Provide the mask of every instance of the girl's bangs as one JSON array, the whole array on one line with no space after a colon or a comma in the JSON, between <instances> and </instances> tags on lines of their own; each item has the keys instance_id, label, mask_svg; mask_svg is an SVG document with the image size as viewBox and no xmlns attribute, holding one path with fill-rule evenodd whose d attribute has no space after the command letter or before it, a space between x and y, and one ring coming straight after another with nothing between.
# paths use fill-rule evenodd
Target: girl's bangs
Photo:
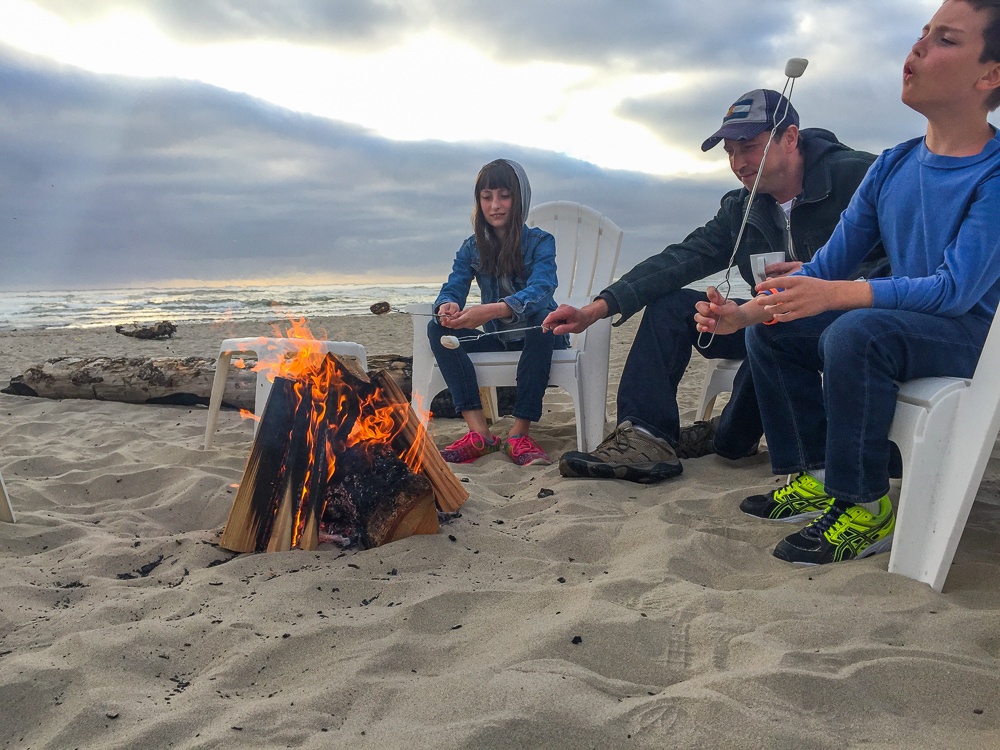
<instances>
[{"instance_id":1,"label":"girl's bangs","mask_svg":"<svg viewBox=\"0 0 1000 750\"><path fill-rule=\"evenodd\" d=\"M502 189L513 190L513 170L507 165L501 162L494 162L485 166L482 171L477 186L477 192L484 189Z\"/></svg>"}]
</instances>

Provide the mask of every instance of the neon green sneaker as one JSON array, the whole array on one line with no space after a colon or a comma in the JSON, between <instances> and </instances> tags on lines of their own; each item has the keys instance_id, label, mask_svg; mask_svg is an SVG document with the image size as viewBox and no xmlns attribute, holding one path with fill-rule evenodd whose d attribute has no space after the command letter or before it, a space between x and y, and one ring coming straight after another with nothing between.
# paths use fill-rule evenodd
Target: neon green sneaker
<instances>
[{"instance_id":1,"label":"neon green sneaker","mask_svg":"<svg viewBox=\"0 0 1000 750\"><path fill-rule=\"evenodd\" d=\"M740 510L749 515L760 518L789 522L816 519L829 509L833 499L825 493L824 485L806 472L802 472L790 483L766 495L756 495L745 498L740 505Z\"/></svg>"},{"instance_id":2,"label":"neon green sneaker","mask_svg":"<svg viewBox=\"0 0 1000 750\"><path fill-rule=\"evenodd\" d=\"M823 515L801 530L779 542L773 553L775 557L790 562L805 565L817 565L853 559L859 559L891 549L895 518L889 499L886 495L879 499L879 512L874 515L860 506L852 505L845 509L834 505Z\"/></svg>"}]
</instances>

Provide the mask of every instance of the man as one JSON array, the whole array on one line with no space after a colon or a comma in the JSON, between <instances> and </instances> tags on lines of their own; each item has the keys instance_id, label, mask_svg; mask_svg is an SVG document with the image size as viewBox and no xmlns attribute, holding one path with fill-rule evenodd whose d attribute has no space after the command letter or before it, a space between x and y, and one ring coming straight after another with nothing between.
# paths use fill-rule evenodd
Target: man
<instances>
[{"instance_id":1,"label":"man","mask_svg":"<svg viewBox=\"0 0 1000 750\"><path fill-rule=\"evenodd\" d=\"M698 329L731 333L747 325L747 345L774 473L799 475L786 486L770 493L747 497L739 507L749 515L775 520L816 519L777 544L774 556L797 564L820 564L864 557L890 549L895 520L888 496L890 447L888 436L896 405L897 381L939 376L972 377L1000 299L1000 136L986 118L1000 103L1000 0L945 0L912 48L903 67L902 101L927 119L926 134L885 151L874 163L827 245L794 275L757 284L762 296L741 306L725 302L715 289L709 289L710 302L699 302ZM883 241L894 275L859 283L850 279L850 269L879 241ZM773 326L754 325L771 319Z\"/></svg>"},{"instance_id":2,"label":"man","mask_svg":"<svg viewBox=\"0 0 1000 750\"><path fill-rule=\"evenodd\" d=\"M758 89L741 96L726 113L721 128L701 145L704 152L723 141L733 172L744 186L723 196L717 216L681 242L642 262L581 309L562 304L542 323L556 334L580 332L599 319L620 313L619 324L646 307L623 371L617 395L617 428L592 453L570 452L560 457L560 473L572 477L619 478L647 484L678 475L683 470L677 456L688 458L714 451L728 460L754 454L763 431L748 364L739 368L730 400L717 422L698 423L681 437L676 391L699 336L693 319L695 302L707 300L705 294L682 287L729 267L751 189L760 170L758 189L734 263L751 288L757 282L751 270L750 255L780 251L786 260L767 266L768 275L776 276L794 271L825 243L875 156L841 144L833 133L820 129L799 129L799 116L790 103L776 91ZM699 353L708 358L746 358L743 332L717 337ZM760 164L774 124L778 125L761 171Z\"/></svg>"}]
</instances>

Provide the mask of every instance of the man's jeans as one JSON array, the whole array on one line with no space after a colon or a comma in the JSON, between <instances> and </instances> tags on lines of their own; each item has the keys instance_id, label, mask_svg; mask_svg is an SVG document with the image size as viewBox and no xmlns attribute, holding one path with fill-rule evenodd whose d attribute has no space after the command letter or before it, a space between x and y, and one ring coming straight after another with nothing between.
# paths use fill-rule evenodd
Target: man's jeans
<instances>
[{"instance_id":1,"label":"man's jeans","mask_svg":"<svg viewBox=\"0 0 1000 750\"><path fill-rule=\"evenodd\" d=\"M829 494L846 503L874 502L888 491L890 450L888 435L894 415L898 381L937 376L972 377L988 332L989 322L969 315L953 318L900 310L861 309L844 312L832 312L773 326L756 325L747 329L747 346L774 474L784 474L826 468L825 486Z\"/></svg>"},{"instance_id":2,"label":"man's jeans","mask_svg":"<svg viewBox=\"0 0 1000 750\"><path fill-rule=\"evenodd\" d=\"M536 422L541 418L543 395L548 383L553 349L565 349L565 338L539 329L526 331L522 340L504 342L496 335L488 335L473 341L464 341L458 349L447 349L439 343L442 336L470 337L482 334L482 330L445 328L434 319L428 323L428 334L431 348L451 393L456 410L461 411L482 409L475 369L468 355L473 352L506 351L522 351L516 370L516 396L513 411L514 417ZM540 325L549 312L544 311L523 320L523 327Z\"/></svg>"},{"instance_id":3,"label":"man's jeans","mask_svg":"<svg viewBox=\"0 0 1000 750\"><path fill-rule=\"evenodd\" d=\"M617 395L617 422L631 421L676 446L680 430L677 390L699 336L693 316L696 302L708 300L705 293L686 288L665 295L646 307L622 374ZM731 397L719 420L715 438L715 450L720 456L735 459L744 457L755 449L763 432L749 365L745 361L737 372ZM716 336L709 347L696 350L707 359L743 359L747 356L743 331L729 336Z\"/></svg>"}]
</instances>

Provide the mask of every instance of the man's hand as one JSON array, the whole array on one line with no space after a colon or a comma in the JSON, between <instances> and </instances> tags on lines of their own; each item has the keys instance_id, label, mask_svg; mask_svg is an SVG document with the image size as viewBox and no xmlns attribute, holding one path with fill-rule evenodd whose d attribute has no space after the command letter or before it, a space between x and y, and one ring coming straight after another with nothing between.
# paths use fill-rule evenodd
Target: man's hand
<instances>
[{"instance_id":1,"label":"man's hand","mask_svg":"<svg viewBox=\"0 0 1000 750\"><path fill-rule=\"evenodd\" d=\"M602 299L598 299L581 308L577 308L566 304L562 304L547 316L542 323L543 329L551 331L554 335L561 335L571 333L579 333L583 331L595 322L607 316L608 312L607 303Z\"/></svg>"},{"instance_id":2,"label":"man's hand","mask_svg":"<svg viewBox=\"0 0 1000 750\"><path fill-rule=\"evenodd\" d=\"M751 301L777 322L787 322L815 315L830 310L846 310L872 307L873 297L870 283L855 281L830 281L802 275L774 279L769 279L757 285L757 291L773 290L771 294L761 294Z\"/></svg>"},{"instance_id":3,"label":"man's hand","mask_svg":"<svg viewBox=\"0 0 1000 750\"><path fill-rule=\"evenodd\" d=\"M694 316L699 332L726 335L734 333L750 323L744 320L745 316L741 307L734 301L725 299L718 289L710 286L707 290L708 302L701 301L696 303L696 312Z\"/></svg>"}]
</instances>

